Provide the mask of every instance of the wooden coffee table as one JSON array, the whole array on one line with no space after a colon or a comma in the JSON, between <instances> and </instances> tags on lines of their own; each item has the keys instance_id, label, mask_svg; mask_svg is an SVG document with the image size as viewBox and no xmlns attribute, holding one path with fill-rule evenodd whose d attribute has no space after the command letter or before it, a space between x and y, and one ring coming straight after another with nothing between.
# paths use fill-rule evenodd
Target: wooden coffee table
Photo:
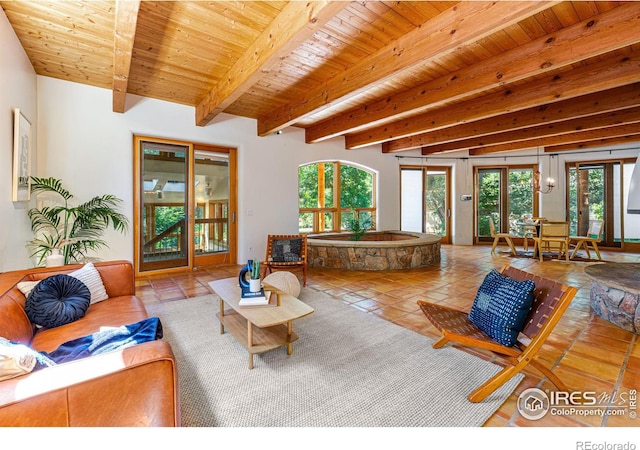
<instances>
[{"instance_id":1,"label":"wooden coffee table","mask_svg":"<svg viewBox=\"0 0 640 450\"><path fill-rule=\"evenodd\" d=\"M239 304L241 291L236 278L228 278L208 283L212 289L220 297L220 311L217 315L220 322L220 333L224 334L225 328L249 351L249 369L253 369L253 355L286 346L288 355L292 354L292 343L299 338L293 330L293 320L300 318L313 313L314 309L294 297L265 284L265 290L271 290L278 293L279 301L279 306L240 307ZM232 309L225 311L225 304Z\"/></svg>"}]
</instances>

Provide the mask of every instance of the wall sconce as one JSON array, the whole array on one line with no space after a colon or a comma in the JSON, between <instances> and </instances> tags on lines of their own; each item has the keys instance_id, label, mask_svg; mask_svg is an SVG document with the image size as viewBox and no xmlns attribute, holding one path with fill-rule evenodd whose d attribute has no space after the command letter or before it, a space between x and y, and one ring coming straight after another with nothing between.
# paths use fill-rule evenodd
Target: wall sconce
<instances>
[{"instance_id":1,"label":"wall sconce","mask_svg":"<svg viewBox=\"0 0 640 450\"><path fill-rule=\"evenodd\" d=\"M212 195L212 188L211 188L209 183L207 183L205 188L204 191L205 195L209 197Z\"/></svg>"}]
</instances>

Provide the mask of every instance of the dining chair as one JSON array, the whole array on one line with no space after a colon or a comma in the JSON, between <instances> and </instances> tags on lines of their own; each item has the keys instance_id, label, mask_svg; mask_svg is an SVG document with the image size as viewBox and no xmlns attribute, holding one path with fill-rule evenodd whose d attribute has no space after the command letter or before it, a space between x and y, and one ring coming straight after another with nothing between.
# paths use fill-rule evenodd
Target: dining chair
<instances>
[{"instance_id":1,"label":"dining chair","mask_svg":"<svg viewBox=\"0 0 640 450\"><path fill-rule=\"evenodd\" d=\"M597 256L598 260L602 260L597 243L601 242L604 228L604 220L589 220L589 227L585 236L570 236L568 243L576 246L571 254L570 259L573 259L580 248L584 248L589 259L591 258L589 249L589 245L591 245Z\"/></svg>"},{"instance_id":2,"label":"dining chair","mask_svg":"<svg viewBox=\"0 0 640 450\"><path fill-rule=\"evenodd\" d=\"M495 224L490 216L489 220L490 228L491 235L494 239L491 251L492 255L495 253L495 249L497 246L500 239L504 239L508 245L513 255L517 254L514 244L512 240L512 236L508 233L496 232Z\"/></svg>"},{"instance_id":3,"label":"dining chair","mask_svg":"<svg viewBox=\"0 0 640 450\"><path fill-rule=\"evenodd\" d=\"M569 261L569 222L555 222L549 221L540 223L540 229L539 236L534 238L534 258L536 254L539 256L540 262L543 262L543 246L546 251L550 251L552 246L554 247L558 246L558 260L564 254L566 262Z\"/></svg>"},{"instance_id":4,"label":"dining chair","mask_svg":"<svg viewBox=\"0 0 640 450\"><path fill-rule=\"evenodd\" d=\"M546 218L542 217L531 217L526 220L523 225L523 246L526 253L529 249L529 239L533 239L539 235L538 230L541 222L546 221Z\"/></svg>"}]
</instances>

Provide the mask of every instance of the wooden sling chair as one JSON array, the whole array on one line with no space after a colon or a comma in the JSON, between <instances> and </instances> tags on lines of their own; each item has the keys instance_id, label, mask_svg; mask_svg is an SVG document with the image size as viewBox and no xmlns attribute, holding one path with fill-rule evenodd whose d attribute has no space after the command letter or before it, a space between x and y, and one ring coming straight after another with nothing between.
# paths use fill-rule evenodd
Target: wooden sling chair
<instances>
[{"instance_id":1,"label":"wooden sling chair","mask_svg":"<svg viewBox=\"0 0 640 450\"><path fill-rule=\"evenodd\" d=\"M266 259L263 263L266 272L270 273L274 270L290 270L298 268L302 269L302 285L306 287L307 269L307 236L304 234L296 235L268 235L266 255Z\"/></svg>"},{"instance_id":2,"label":"wooden sling chair","mask_svg":"<svg viewBox=\"0 0 640 450\"><path fill-rule=\"evenodd\" d=\"M442 337L433 344L433 348L440 348L450 341L466 346L490 350L507 360L507 365L498 373L473 391L467 398L472 402L480 402L530 364L544 375L561 391L569 391L566 387L552 371L537 361L538 352L564 313L577 291L575 288L534 275L506 265L499 271L504 275L517 281L532 280L535 285L532 307L526 319L524 328L519 334L516 346L508 347L496 342L468 319L468 313L445 306L418 300L418 305L432 324L442 333Z\"/></svg>"}]
</instances>

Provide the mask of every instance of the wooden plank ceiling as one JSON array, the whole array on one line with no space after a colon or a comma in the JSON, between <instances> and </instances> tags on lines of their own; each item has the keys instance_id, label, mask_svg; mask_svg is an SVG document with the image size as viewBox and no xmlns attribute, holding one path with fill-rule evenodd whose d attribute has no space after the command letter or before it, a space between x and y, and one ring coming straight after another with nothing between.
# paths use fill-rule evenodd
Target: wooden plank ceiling
<instances>
[{"instance_id":1,"label":"wooden plank ceiling","mask_svg":"<svg viewBox=\"0 0 640 450\"><path fill-rule=\"evenodd\" d=\"M194 123L204 127L221 112L257 119L259 135L268 135L289 126L304 127L308 143L343 136L347 150L380 144L384 153L421 148L424 155L464 149L475 155L541 146L550 153L640 140L640 2L592 1L560 2L496 1L439 2L237 1L11 1L0 1L1 5L38 74L113 90L113 111L124 112L127 93L195 106Z\"/></svg>"}]
</instances>

